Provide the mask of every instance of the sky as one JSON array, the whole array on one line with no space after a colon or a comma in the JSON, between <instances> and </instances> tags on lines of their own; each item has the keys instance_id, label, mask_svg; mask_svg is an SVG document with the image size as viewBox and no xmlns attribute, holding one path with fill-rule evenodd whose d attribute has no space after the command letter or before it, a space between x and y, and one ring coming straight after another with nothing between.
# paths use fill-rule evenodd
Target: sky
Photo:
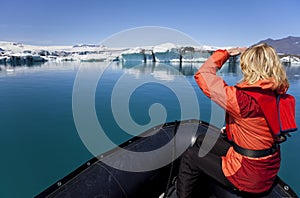
<instances>
[{"instance_id":1,"label":"sky","mask_svg":"<svg viewBox=\"0 0 300 198\"><path fill-rule=\"evenodd\" d=\"M92 44L100 44L106 39L125 30L149 26L162 27L176 30L185 34L192 38L202 45L221 46L249 46L267 38L278 39L290 36L300 36L300 27L299 23L300 15L300 0L251 0L247 1L235 0L152 0L148 1L138 0L69 0L0 0L1 15L0 26L0 41L10 41L36 45L72 45L85 43Z\"/></svg>"}]
</instances>

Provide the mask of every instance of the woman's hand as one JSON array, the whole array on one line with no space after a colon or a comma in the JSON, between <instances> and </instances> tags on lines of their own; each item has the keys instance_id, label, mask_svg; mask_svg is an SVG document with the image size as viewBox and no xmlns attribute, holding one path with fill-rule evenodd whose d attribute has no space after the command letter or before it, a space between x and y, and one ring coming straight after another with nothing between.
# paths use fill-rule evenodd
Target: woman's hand
<instances>
[{"instance_id":1,"label":"woman's hand","mask_svg":"<svg viewBox=\"0 0 300 198\"><path fill-rule=\"evenodd\" d=\"M244 47L240 48L241 47L237 47L235 48L227 49L227 53L228 52L230 56L235 56L240 54L246 50L248 48Z\"/></svg>"}]
</instances>

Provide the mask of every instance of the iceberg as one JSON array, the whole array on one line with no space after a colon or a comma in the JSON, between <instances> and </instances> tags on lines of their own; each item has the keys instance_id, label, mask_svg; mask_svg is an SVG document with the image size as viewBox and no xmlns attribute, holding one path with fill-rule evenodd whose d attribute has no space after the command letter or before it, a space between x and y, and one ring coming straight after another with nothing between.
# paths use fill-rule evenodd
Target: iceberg
<instances>
[{"instance_id":1,"label":"iceberg","mask_svg":"<svg viewBox=\"0 0 300 198\"><path fill-rule=\"evenodd\" d=\"M73 55L74 59L78 61L87 62L102 62L107 60L108 55L105 53L95 53L91 54L81 54L83 55L77 54Z\"/></svg>"},{"instance_id":2,"label":"iceberg","mask_svg":"<svg viewBox=\"0 0 300 198\"><path fill-rule=\"evenodd\" d=\"M122 48L115 48L109 49L102 45L86 44L82 44L71 46L37 46L21 44L22 43L0 41L0 63L3 64L21 65L26 64L30 64L38 62L44 62L49 61L53 62L74 61L109 61L117 59L117 58L124 49Z\"/></svg>"},{"instance_id":3,"label":"iceberg","mask_svg":"<svg viewBox=\"0 0 300 198\"><path fill-rule=\"evenodd\" d=\"M134 47L136 48L129 49L121 53L122 60L126 62L126 61L129 62L146 62L147 59L145 54L145 50L143 48L139 47Z\"/></svg>"},{"instance_id":4,"label":"iceberg","mask_svg":"<svg viewBox=\"0 0 300 198\"><path fill-rule=\"evenodd\" d=\"M158 45L154 47L153 48L153 53L155 57L156 61L161 62L166 62L177 61L179 62L181 57L180 54L180 50L179 46L176 45L172 43L166 43L164 44Z\"/></svg>"},{"instance_id":5,"label":"iceberg","mask_svg":"<svg viewBox=\"0 0 300 198\"><path fill-rule=\"evenodd\" d=\"M23 53L7 53L3 55L5 56L1 56L0 58L1 62L5 64L8 63L14 65L21 65L26 64L30 65L35 63L38 62L46 62L47 60L41 56L35 54Z\"/></svg>"},{"instance_id":6,"label":"iceberg","mask_svg":"<svg viewBox=\"0 0 300 198\"><path fill-rule=\"evenodd\" d=\"M181 61L184 62L203 62L211 55L213 51L209 50L204 50L203 48L195 47L191 47L187 46L189 47L182 47L180 51L181 57Z\"/></svg>"},{"instance_id":7,"label":"iceberg","mask_svg":"<svg viewBox=\"0 0 300 198\"><path fill-rule=\"evenodd\" d=\"M288 64L300 64L300 58L295 56L285 56L280 59L282 63L287 65Z\"/></svg>"},{"instance_id":8,"label":"iceberg","mask_svg":"<svg viewBox=\"0 0 300 198\"><path fill-rule=\"evenodd\" d=\"M153 53L152 47L136 47L127 50L121 53L121 57L124 62L156 62L155 57Z\"/></svg>"}]
</instances>

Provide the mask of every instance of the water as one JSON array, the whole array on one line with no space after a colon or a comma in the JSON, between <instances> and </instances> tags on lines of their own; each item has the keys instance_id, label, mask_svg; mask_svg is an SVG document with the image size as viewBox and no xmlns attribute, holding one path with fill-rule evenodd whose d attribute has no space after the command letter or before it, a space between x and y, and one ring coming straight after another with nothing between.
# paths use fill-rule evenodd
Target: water
<instances>
[{"instance_id":1,"label":"water","mask_svg":"<svg viewBox=\"0 0 300 198\"><path fill-rule=\"evenodd\" d=\"M1 173L0 188L0 197L32 197L66 175L93 156L85 146L75 126L72 110L72 96L74 83L78 69L85 67L88 71L96 72L100 69L103 74L96 87L95 96L95 107L99 123L109 137L116 145L138 133L128 134L118 125L118 121L111 109L111 99L115 85L121 82L125 90L138 81L143 81L137 89L130 95L128 107L131 116L135 123L146 126L153 118L149 112L152 104L161 104L166 109L161 111L161 106L157 107L162 114L166 114L165 121L193 118L193 113L184 114L184 110L180 109L181 101L190 97L191 88L195 92L199 104L200 114L199 118L205 121L210 121L211 103L201 92L195 83L192 75L201 64L185 64L180 67L176 64L171 65L157 64L144 65L113 63L107 68L105 63L71 63L47 63L40 66L26 67L17 67L7 71L3 66L0 72L0 125L1 129L0 148L2 158L0 166ZM282 160L280 176L300 194L299 174L300 161L296 153L300 148L299 143L300 137L297 131L288 141L282 145ZM289 92L294 95L296 99L300 99L300 67L296 66L286 67L291 85ZM233 84L242 78L238 67L226 65L219 73L229 84ZM109 149L100 139L100 152ZM300 111L298 107L296 112L298 126L300 126ZM116 98L117 102L121 103L126 98ZM176 94L167 86L175 86ZM81 84L87 83L86 89L90 89L87 81ZM149 82L156 78L158 82ZM183 80L189 84L182 84ZM299 100L297 100L297 107L299 106Z\"/></svg>"}]
</instances>

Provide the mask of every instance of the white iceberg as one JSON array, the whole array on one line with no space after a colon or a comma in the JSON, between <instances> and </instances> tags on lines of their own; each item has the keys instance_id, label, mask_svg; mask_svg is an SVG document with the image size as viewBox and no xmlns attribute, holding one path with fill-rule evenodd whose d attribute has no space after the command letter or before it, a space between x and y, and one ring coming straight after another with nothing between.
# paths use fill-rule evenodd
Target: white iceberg
<instances>
[{"instance_id":1,"label":"white iceberg","mask_svg":"<svg viewBox=\"0 0 300 198\"><path fill-rule=\"evenodd\" d=\"M287 64L285 63L294 64L300 64L300 58L295 56L285 56L280 59L282 62L282 63Z\"/></svg>"}]
</instances>

